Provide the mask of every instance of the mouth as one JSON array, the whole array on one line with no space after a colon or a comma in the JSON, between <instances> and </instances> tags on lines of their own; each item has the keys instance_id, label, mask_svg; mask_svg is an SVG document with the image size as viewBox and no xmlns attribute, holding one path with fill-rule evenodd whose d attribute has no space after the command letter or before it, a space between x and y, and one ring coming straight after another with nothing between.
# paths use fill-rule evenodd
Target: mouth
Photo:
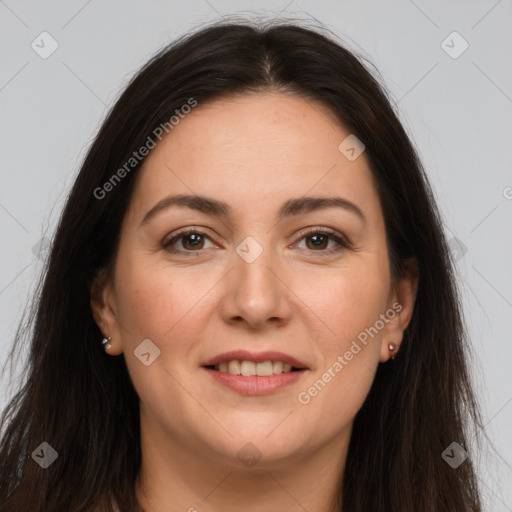
<instances>
[{"instance_id":1,"label":"mouth","mask_svg":"<svg viewBox=\"0 0 512 512\"><path fill-rule=\"evenodd\" d=\"M236 360L232 360L228 362L222 362L216 365L205 365L204 368L223 373L229 373L232 375L239 375L248 377L255 376L265 377L263 376L277 375L283 373L302 371L306 370L306 368L293 367L280 361L268 361L256 364L257 363L248 360L242 361Z\"/></svg>"},{"instance_id":2,"label":"mouth","mask_svg":"<svg viewBox=\"0 0 512 512\"><path fill-rule=\"evenodd\" d=\"M296 359L286 354L279 352L268 352L252 353L245 351L233 351L221 354L205 362L202 366L216 382L233 390L243 395L261 395L270 394L280 389L291 385L301 378L309 369L308 367Z\"/></svg>"},{"instance_id":3,"label":"mouth","mask_svg":"<svg viewBox=\"0 0 512 512\"><path fill-rule=\"evenodd\" d=\"M274 351L269 351L254 353L243 350L237 350L223 353L203 363L203 367L214 371L236 375L241 375L246 377L255 376L265 377L264 376L278 375L282 373L297 372L310 369L304 363L285 353Z\"/></svg>"}]
</instances>

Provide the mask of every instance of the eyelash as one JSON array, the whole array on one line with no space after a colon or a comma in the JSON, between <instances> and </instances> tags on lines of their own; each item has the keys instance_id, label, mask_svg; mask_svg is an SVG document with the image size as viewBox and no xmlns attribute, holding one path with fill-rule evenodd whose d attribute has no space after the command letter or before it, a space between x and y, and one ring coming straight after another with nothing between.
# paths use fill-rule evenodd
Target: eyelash
<instances>
[{"instance_id":1,"label":"eyelash","mask_svg":"<svg viewBox=\"0 0 512 512\"><path fill-rule=\"evenodd\" d=\"M309 251L319 253L323 256L331 255L345 249L352 249L353 247L352 243L344 237L338 235L336 231L326 228L314 228L306 231L302 230L299 234L301 236L299 242L308 237L314 235L321 235L329 237L338 244L338 247L332 248L325 250L320 250L316 251L312 249ZM162 243L162 248L171 253L177 254L190 253L199 253L202 249L195 251L182 249L178 250L170 248L174 243L193 234L196 234L212 240L209 236L203 232L195 229L188 228L178 232L175 236L170 239L166 240Z\"/></svg>"}]
</instances>

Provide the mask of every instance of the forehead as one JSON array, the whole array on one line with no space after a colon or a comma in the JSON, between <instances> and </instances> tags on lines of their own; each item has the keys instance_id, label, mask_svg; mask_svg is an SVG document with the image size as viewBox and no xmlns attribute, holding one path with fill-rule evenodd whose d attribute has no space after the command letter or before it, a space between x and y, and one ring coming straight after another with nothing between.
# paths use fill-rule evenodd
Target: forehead
<instances>
[{"instance_id":1,"label":"forehead","mask_svg":"<svg viewBox=\"0 0 512 512\"><path fill-rule=\"evenodd\" d=\"M134 197L135 207L144 208L169 193L203 194L216 197L230 203L239 201L239 207L257 206L262 209L274 202L281 204L283 198L338 193L369 208L377 208L379 202L365 154L351 161L340 151L339 145L351 134L322 103L297 95L278 93L259 93L234 96L198 105L180 120L163 140L147 156L138 176ZM258 201L265 197L265 204Z\"/></svg>"}]
</instances>

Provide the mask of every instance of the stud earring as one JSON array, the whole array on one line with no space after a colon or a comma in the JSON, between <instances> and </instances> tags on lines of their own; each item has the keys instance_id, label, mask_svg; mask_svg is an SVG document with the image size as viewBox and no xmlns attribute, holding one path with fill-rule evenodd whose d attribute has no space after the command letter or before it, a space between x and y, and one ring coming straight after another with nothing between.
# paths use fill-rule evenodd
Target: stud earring
<instances>
[{"instance_id":1,"label":"stud earring","mask_svg":"<svg viewBox=\"0 0 512 512\"><path fill-rule=\"evenodd\" d=\"M103 338L102 342L104 350L106 351L111 348L111 344L110 343L111 339L110 335L108 338Z\"/></svg>"},{"instance_id":2,"label":"stud earring","mask_svg":"<svg viewBox=\"0 0 512 512\"><path fill-rule=\"evenodd\" d=\"M395 359L396 353L398 349L398 345L397 345L393 343L389 343L388 346L389 351L393 360Z\"/></svg>"}]
</instances>

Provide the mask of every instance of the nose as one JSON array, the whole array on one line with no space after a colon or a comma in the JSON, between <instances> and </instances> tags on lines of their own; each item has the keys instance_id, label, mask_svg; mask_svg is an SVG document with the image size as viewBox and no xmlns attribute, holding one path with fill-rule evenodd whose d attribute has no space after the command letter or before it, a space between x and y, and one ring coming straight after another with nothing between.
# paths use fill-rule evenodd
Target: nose
<instances>
[{"instance_id":1,"label":"nose","mask_svg":"<svg viewBox=\"0 0 512 512\"><path fill-rule=\"evenodd\" d=\"M234 268L226 275L225 290L221 302L221 314L225 322L234 325L245 325L253 329L263 329L267 326L281 327L288 323L291 316L292 308L290 301L291 292L287 281L289 279L270 248L265 248L262 253L255 261L249 262L245 260L237 254L234 255Z\"/></svg>"}]
</instances>

